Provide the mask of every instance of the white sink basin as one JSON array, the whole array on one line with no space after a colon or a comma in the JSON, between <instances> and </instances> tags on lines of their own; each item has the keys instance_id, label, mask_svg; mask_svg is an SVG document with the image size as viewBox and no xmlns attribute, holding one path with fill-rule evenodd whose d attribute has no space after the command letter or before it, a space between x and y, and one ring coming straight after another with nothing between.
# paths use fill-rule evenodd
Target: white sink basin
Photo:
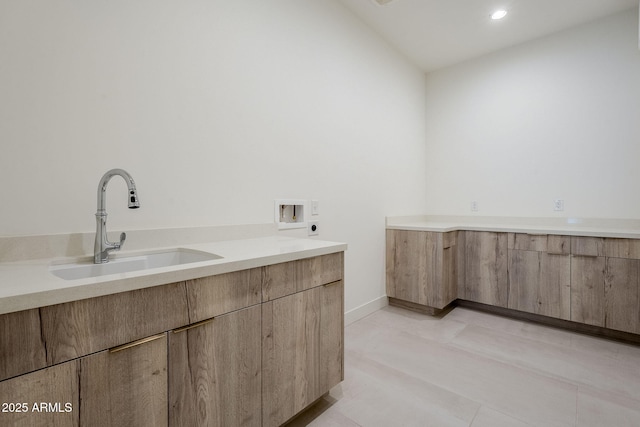
<instances>
[{"instance_id":1,"label":"white sink basin","mask_svg":"<svg viewBox=\"0 0 640 427\"><path fill-rule=\"evenodd\" d=\"M117 257L113 255L108 263L100 264L94 264L91 259L90 261L67 264L50 265L49 269L52 274L60 278L67 280L71 280L94 277L98 277L113 274L124 273L178 265L221 259L222 257L218 255L210 253L192 250L178 248L165 251L137 255Z\"/></svg>"}]
</instances>

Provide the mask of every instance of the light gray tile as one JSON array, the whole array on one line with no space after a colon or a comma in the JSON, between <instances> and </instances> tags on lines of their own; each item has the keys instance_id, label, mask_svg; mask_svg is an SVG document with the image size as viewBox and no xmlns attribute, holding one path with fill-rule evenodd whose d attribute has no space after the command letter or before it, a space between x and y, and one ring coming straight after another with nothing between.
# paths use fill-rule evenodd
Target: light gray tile
<instances>
[{"instance_id":1,"label":"light gray tile","mask_svg":"<svg viewBox=\"0 0 640 427\"><path fill-rule=\"evenodd\" d=\"M314 415L308 423L297 425L361 427L392 426L493 426L640 426L640 347L610 341L458 307L440 319L388 306L345 328L345 381L331 392L331 403Z\"/></svg>"},{"instance_id":2,"label":"light gray tile","mask_svg":"<svg viewBox=\"0 0 640 427\"><path fill-rule=\"evenodd\" d=\"M608 393L596 390L580 388L578 394L577 417L577 425L581 427L600 427L604 426L627 427L635 427L640 426L640 406L637 401L614 396Z\"/></svg>"},{"instance_id":3,"label":"light gray tile","mask_svg":"<svg viewBox=\"0 0 640 427\"><path fill-rule=\"evenodd\" d=\"M537 341L481 327L469 326L455 337L451 344L457 348L497 360L515 366L531 370L538 373L577 385L587 385L636 399L640 405L640 358L640 351L636 360L622 360L600 350L592 348L588 350ZM615 347L618 343L609 343Z\"/></svg>"},{"instance_id":4,"label":"light gray tile","mask_svg":"<svg viewBox=\"0 0 640 427\"><path fill-rule=\"evenodd\" d=\"M531 425L523 422L512 417L492 409L485 406L482 406L479 410L470 427L526 427Z\"/></svg>"},{"instance_id":5,"label":"light gray tile","mask_svg":"<svg viewBox=\"0 0 640 427\"><path fill-rule=\"evenodd\" d=\"M424 340L415 335L405 332L387 336L384 343L369 349L366 356L378 362L475 401L494 408L508 415L516 417L535 425L558 426L566 426L573 425L575 417L576 386L485 357L435 342ZM542 406L545 410L539 411Z\"/></svg>"},{"instance_id":6,"label":"light gray tile","mask_svg":"<svg viewBox=\"0 0 640 427\"><path fill-rule=\"evenodd\" d=\"M339 400L332 408L363 426L452 426L465 427L469 425L479 406L476 402L454 393L448 391L410 375L371 360L363 356L353 358L349 355L345 369L347 374L343 388L343 394L351 398Z\"/></svg>"}]
</instances>

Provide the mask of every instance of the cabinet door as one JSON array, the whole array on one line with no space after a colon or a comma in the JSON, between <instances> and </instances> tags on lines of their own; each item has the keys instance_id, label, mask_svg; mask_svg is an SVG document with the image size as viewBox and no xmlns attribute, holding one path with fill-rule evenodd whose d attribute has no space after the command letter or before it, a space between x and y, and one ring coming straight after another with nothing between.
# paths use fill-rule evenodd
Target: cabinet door
<instances>
[{"instance_id":1,"label":"cabinet door","mask_svg":"<svg viewBox=\"0 0 640 427\"><path fill-rule=\"evenodd\" d=\"M599 256L573 256L571 262L571 320L582 323L604 327L605 305L605 275L606 261L605 257Z\"/></svg>"},{"instance_id":2,"label":"cabinet door","mask_svg":"<svg viewBox=\"0 0 640 427\"><path fill-rule=\"evenodd\" d=\"M445 307L457 298L457 255L456 251L457 233L443 233L419 231L387 230L386 273L387 296L394 298L440 309Z\"/></svg>"},{"instance_id":3,"label":"cabinet door","mask_svg":"<svg viewBox=\"0 0 640 427\"><path fill-rule=\"evenodd\" d=\"M170 334L170 357L169 417L171 426L261 426L261 306L253 306L176 330Z\"/></svg>"},{"instance_id":4,"label":"cabinet door","mask_svg":"<svg viewBox=\"0 0 640 427\"><path fill-rule=\"evenodd\" d=\"M640 333L640 317L639 282L639 260L622 258L607 258L604 291L605 301L604 305L605 317L605 327L632 333Z\"/></svg>"},{"instance_id":5,"label":"cabinet door","mask_svg":"<svg viewBox=\"0 0 640 427\"><path fill-rule=\"evenodd\" d=\"M508 307L507 247L507 233L465 231L465 299L476 302L503 307Z\"/></svg>"},{"instance_id":6,"label":"cabinet door","mask_svg":"<svg viewBox=\"0 0 640 427\"><path fill-rule=\"evenodd\" d=\"M0 382L0 402L3 406L0 410L0 425L16 427L71 427L79 425L79 389L78 384L79 362L75 360Z\"/></svg>"},{"instance_id":7,"label":"cabinet door","mask_svg":"<svg viewBox=\"0 0 640 427\"><path fill-rule=\"evenodd\" d=\"M167 407L167 339L164 333L81 358L80 393L82 405L80 409L80 420L82 426L166 426L168 418Z\"/></svg>"},{"instance_id":8,"label":"cabinet door","mask_svg":"<svg viewBox=\"0 0 640 427\"><path fill-rule=\"evenodd\" d=\"M509 261L508 271L509 283L509 308L542 315L568 320L570 319L570 256L550 254L543 252L516 250L510 250L508 255Z\"/></svg>"},{"instance_id":9,"label":"cabinet door","mask_svg":"<svg viewBox=\"0 0 640 427\"><path fill-rule=\"evenodd\" d=\"M279 426L317 399L322 395L318 368L320 361L320 326L322 287L317 287L312 289L263 303L262 340L263 382L262 386L263 398L263 426Z\"/></svg>"},{"instance_id":10,"label":"cabinet door","mask_svg":"<svg viewBox=\"0 0 640 427\"><path fill-rule=\"evenodd\" d=\"M323 393L329 391L334 386L344 380L344 310L343 297L344 289L343 282L341 281L325 285L321 288L322 292L321 299L320 330L320 392Z\"/></svg>"}]
</instances>

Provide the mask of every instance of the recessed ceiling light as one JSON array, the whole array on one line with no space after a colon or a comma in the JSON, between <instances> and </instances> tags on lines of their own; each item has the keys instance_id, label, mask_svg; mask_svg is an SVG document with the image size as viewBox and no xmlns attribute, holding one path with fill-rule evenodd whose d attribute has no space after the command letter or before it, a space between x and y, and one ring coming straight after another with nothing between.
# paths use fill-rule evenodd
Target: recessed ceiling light
<instances>
[{"instance_id":1,"label":"recessed ceiling light","mask_svg":"<svg viewBox=\"0 0 640 427\"><path fill-rule=\"evenodd\" d=\"M507 15L507 11L505 10L496 10L491 16L492 19L494 20L498 20L503 18Z\"/></svg>"}]
</instances>

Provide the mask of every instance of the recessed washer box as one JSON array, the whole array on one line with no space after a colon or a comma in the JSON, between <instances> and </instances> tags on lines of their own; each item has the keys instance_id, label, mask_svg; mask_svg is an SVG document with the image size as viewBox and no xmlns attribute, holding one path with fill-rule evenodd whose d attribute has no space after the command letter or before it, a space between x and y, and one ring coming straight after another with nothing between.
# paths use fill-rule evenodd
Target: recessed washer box
<instances>
[{"instance_id":1,"label":"recessed washer box","mask_svg":"<svg viewBox=\"0 0 640 427\"><path fill-rule=\"evenodd\" d=\"M285 229L306 228L307 224L305 219L306 207L306 200L296 199L276 199L274 205L275 222L278 224L278 229Z\"/></svg>"}]
</instances>

